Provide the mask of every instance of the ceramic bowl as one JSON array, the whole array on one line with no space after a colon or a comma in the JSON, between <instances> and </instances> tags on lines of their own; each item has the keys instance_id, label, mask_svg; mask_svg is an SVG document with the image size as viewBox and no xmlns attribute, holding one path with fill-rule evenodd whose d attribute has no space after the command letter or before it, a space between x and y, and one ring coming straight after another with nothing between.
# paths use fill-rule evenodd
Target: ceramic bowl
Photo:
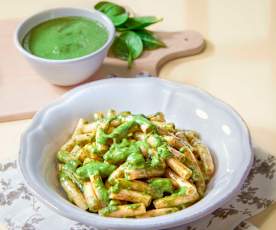
<instances>
[{"instance_id":1,"label":"ceramic bowl","mask_svg":"<svg viewBox=\"0 0 276 230\"><path fill-rule=\"evenodd\" d=\"M68 92L58 100L37 113L34 117L30 126L22 136L20 148L19 165L26 182L43 202L60 214L76 221L102 229L118 229L122 230L155 229L171 228L175 226L183 225L196 220L210 213L221 206L230 199L238 192L246 177L252 164L253 156L251 151L250 134L245 124L241 118L232 108L201 90L190 86L153 78L145 78L131 79L115 78L86 84ZM120 111L128 110L137 113L151 114L160 111L164 112L167 120L175 123L178 128L197 130L201 135L203 142L207 144L212 151L216 169L215 174L209 184L204 198L190 207L172 214L163 216L143 219L126 219L102 217L82 210L72 204L67 200L58 183L56 164L56 152L69 136L74 128L79 118L91 118L92 113L99 111L107 111L110 107Z\"/></svg>"},{"instance_id":2,"label":"ceramic bowl","mask_svg":"<svg viewBox=\"0 0 276 230\"><path fill-rule=\"evenodd\" d=\"M23 21L17 28L14 36L15 45L23 56L27 59L33 68L37 71L39 75L53 84L65 86L74 85L83 81L92 76L100 66L107 55L108 50L111 45L115 35L115 29L113 24L110 19L98 11L81 8L56 8L43 11L32 16ZM87 55L81 57L63 60L54 60L41 58L30 53L22 47L22 41L26 34L35 26L45 21L60 17L66 17L68 16L76 16L85 17L99 22L104 25L108 32L108 38L105 44L99 49Z\"/></svg>"}]
</instances>

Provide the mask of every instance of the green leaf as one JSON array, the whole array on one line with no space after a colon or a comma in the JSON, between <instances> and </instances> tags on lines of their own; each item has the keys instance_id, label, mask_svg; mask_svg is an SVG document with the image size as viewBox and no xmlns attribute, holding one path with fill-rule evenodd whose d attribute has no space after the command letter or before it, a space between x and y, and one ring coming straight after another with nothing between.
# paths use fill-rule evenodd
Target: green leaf
<instances>
[{"instance_id":1,"label":"green leaf","mask_svg":"<svg viewBox=\"0 0 276 230\"><path fill-rule=\"evenodd\" d=\"M131 67L133 60L137 58L142 54L143 50L143 44L141 39L135 32L131 31L126 31L116 38L113 44L112 49L113 54L120 59L128 61L128 66Z\"/></svg>"},{"instance_id":2,"label":"green leaf","mask_svg":"<svg viewBox=\"0 0 276 230\"><path fill-rule=\"evenodd\" d=\"M163 47L166 47L166 44L159 39L151 32L147 30L139 30L134 32L139 35L139 36L141 39L142 40L144 49L151 50Z\"/></svg>"},{"instance_id":3,"label":"green leaf","mask_svg":"<svg viewBox=\"0 0 276 230\"><path fill-rule=\"evenodd\" d=\"M114 3L106 1L102 1L98 3L94 6L95 9L104 13L107 13L112 7L117 6L119 8L123 8L118 5Z\"/></svg>"},{"instance_id":4,"label":"green leaf","mask_svg":"<svg viewBox=\"0 0 276 230\"><path fill-rule=\"evenodd\" d=\"M114 55L115 56L123 60L128 60L129 52L127 45L124 40L119 37L116 37L112 45L111 50Z\"/></svg>"},{"instance_id":5,"label":"green leaf","mask_svg":"<svg viewBox=\"0 0 276 230\"><path fill-rule=\"evenodd\" d=\"M96 4L95 7L96 10L100 11L109 17L112 21L115 26L118 26L126 22L128 18L128 14L124 8L114 3L104 1Z\"/></svg>"},{"instance_id":6,"label":"green leaf","mask_svg":"<svg viewBox=\"0 0 276 230\"><path fill-rule=\"evenodd\" d=\"M144 17L138 17L128 18L128 19L124 24L119 27L118 28L119 31L134 30L139 30L143 29L148 26L156 23L162 21L162 18L158 18L153 16L146 16Z\"/></svg>"},{"instance_id":7,"label":"green leaf","mask_svg":"<svg viewBox=\"0 0 276 230\"><path fill-rule=\"evenodd\" d=\"M115 26L119 26L125 22L127 21L128 17L128 13L127 12L114 16L109 16L111 20Z\"/></svg>"},{"instance_id":8,"label":"green leaf","mask_svg":"<svg viewBox=\"0 0 276 230\"><path fill-rule=\"evenodd\" d=\"M101 1L97 3L94 7L95 9L101 11L102 10L102 6L103 8L107 3L111 3L106 1L105 1Z\"/></svg>"},{"instance_id":9,"label":"green leaf","mask_svg":"<svg viewBox=\"0 0 276 230\"><path fill-rule=\"evenodd\" d=\"M120 38L124 40L127 45L128 48L133 59L134 59L138 58L141 54L143 50L143 45L142 41L138 35L134 32L130 31L129 31L122 33L120 36Z\"/></svg>"}]
</instances>

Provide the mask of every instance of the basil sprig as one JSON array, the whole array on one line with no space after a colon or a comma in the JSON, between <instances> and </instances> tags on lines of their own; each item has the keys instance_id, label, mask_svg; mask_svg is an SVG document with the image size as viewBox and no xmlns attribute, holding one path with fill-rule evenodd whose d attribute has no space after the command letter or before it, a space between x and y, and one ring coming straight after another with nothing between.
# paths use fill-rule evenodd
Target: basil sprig
<instances>
[{"instance_id":1,"label":"basil sprig","mask_svg":"<svg viewBox=\"0 0 276 230\"><path fill-rule=\"evenodd\" d=\"M111 2L105 1L101 1L94 6L95 9L103 13L109 17L113 23L116 28L117 34L111 48L111 51L114 56L120 59L124 60L128 62L128 67L131 68L133 61L138 58L142 54L144 50L152 50L160 48L166 47L165 43L155 36L154 33L145 28L160 21L163 19L152 16L134 17L130 17L128 12L123 7Z\"/></svg>"}]
</instances>

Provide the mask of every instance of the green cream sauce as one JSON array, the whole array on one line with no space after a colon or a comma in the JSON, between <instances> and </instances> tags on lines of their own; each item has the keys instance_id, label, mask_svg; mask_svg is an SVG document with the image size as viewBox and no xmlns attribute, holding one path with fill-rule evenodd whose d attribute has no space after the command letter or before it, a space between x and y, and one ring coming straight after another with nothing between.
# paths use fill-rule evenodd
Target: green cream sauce
<instances>
[{"instance_id":1,"label":"green cream sauce","mask_svg":"<svg viewBox=\"0 0 276 230\"><path fill-rule=\"evenodd\" d=\"M126 122L122 124L113 130L110 134L106 134L103 130L99 128L96 135L96 142L100 144L106 144L108 139L113 139L114 141L109 150L105 153L104 158L107 162L114 164L120 164L126 161L129 168L143 168L148 167L153 168L157 168L163 164L164 160L171 156L168 146L166 142L163 137L157 134L154 124L152 122L142 115L134 115ZM144 141L131 142L123 138L127 137L129 130L135 125L145 125L151 129L151 133L150 135L152 147L156 148L157 154L151 157L151 159L145 159L141 151L141 147L143 149L150 150L149 145L146 140ZM119 118L119 116L116 117Z\"/></svg>"},{"instance_id":2,"label":"green cream sauce","mask_svg":"<svg viewBox=\"0 0 276 230\"><path fill-rule=\"evenodd\" d=\"M126 139L122 139L121 143L116 143L112 144L111 148L105 153L104 158L107 161L113 164L120 164L124 162L125 161L127 161L129 166L132 167L140 168L144 166L145 162L144 158L141 152L140 147L148 148L148 144L146 142L140 141L135 142L131 142Z\"/></svg>"},{"instance_id":3,"label":"green cream sauce","mask_svg":"<svg viewBox=\"0 0 276 230\"><path fill-rule=\"evenodd\" d=\"M140 151L138 152L139 151L135 152L134 152L129 155L127 159L128 167L131 168L137 169L140 168L144 168L146 163L146 162L143 155Z\"/></svg>"},{"instance_id":4,"label":"green cream sauce","mask_svg":"<svg viewBox=\"0 0 276 230\"><path fill-rule=\"evenodd\" d=\"M106 42L108 38L108 33L105 27L100 23L90 19L82 17L62 17L49 20L38 25L31 29L24 38L22 44L25 49L31 53L42 58L58 60L71 59L87 55L101 48Z\"/></svg>"},{"instance_id":5,"label":"green cream sauce","mask_svg":"<svg viewBox=\"0 0 276 230\"><path fill-rule=\"evenodd\" d=\"M154 192L155 198L159 198L163 197L164 193L166 192L171 194L175 191L174 190L171 180L167 178L156 178L148 181L150 186L152 187Z\"/></svg>"},{"instance_id":6,"label":"green cream sauce","mask_svg":"<svg viewBox=\"0 0 276 230\"><path fill-rule=\"evenodd\" d=\"M119 164L125 161L129 155L130 154L129 151L130 142L125 139L123 139L122 142L117 144L117 143L112 144L112 145L109 150L105 153L104 158L107 161L114 164Z\"/></svg>"},{"instance_id":7,"label":"green cream sauce","mask_svg":"<svg viewBox=\"0 0 276 230\"><path fill-rule=\"evenodd\" d=\"M83 179L87 179L91 176L89 175L95 175L99 173L101 177L108 177L116 168L117 167L113 165L105 162L96 161L92 161L79 168L76 171L79 176L85 178Z\"/></svg>"}]
</instances>

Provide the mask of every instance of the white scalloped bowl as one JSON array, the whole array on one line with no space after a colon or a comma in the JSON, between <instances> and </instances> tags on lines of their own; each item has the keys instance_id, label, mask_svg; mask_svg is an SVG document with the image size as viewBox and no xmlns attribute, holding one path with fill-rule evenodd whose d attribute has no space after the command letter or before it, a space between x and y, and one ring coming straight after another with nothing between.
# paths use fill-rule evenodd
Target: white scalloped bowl
<instances>
[{"instance_id":1,"label":"white scalloped bowl","mask_svg":"<svg viewBox=\"0 0 276 230\"><path fill-rule=\"evenodd\" d=\"M89 83L68 92L58 100L36 114L33 119L32 123L22 137L20 149L19 164L21 171L27 183L42 201L58 213L73 220L102 229L118 229L125 230L170 228L192 222L210 213L221 206L237 193L247 176L253 160L249 131L241 118L232 108L201 90L190 86L153 78L144 78L130 79L116 78ZM105 111L111 107L119 111L127 110L137 113L151 114L160 111L164 112L168 120L174 122L176 126L185 129L193 129L201 133L203 141L212 149L216 167L215 175L209 184L205 198L188 208L175 213L153 218L142 219L131 219L109 218L83 211L69 202L64 195L58 183L56 168L56 152L69 136L80 117L89 118L94 111Z\"/></svg>"}]
</instances>

